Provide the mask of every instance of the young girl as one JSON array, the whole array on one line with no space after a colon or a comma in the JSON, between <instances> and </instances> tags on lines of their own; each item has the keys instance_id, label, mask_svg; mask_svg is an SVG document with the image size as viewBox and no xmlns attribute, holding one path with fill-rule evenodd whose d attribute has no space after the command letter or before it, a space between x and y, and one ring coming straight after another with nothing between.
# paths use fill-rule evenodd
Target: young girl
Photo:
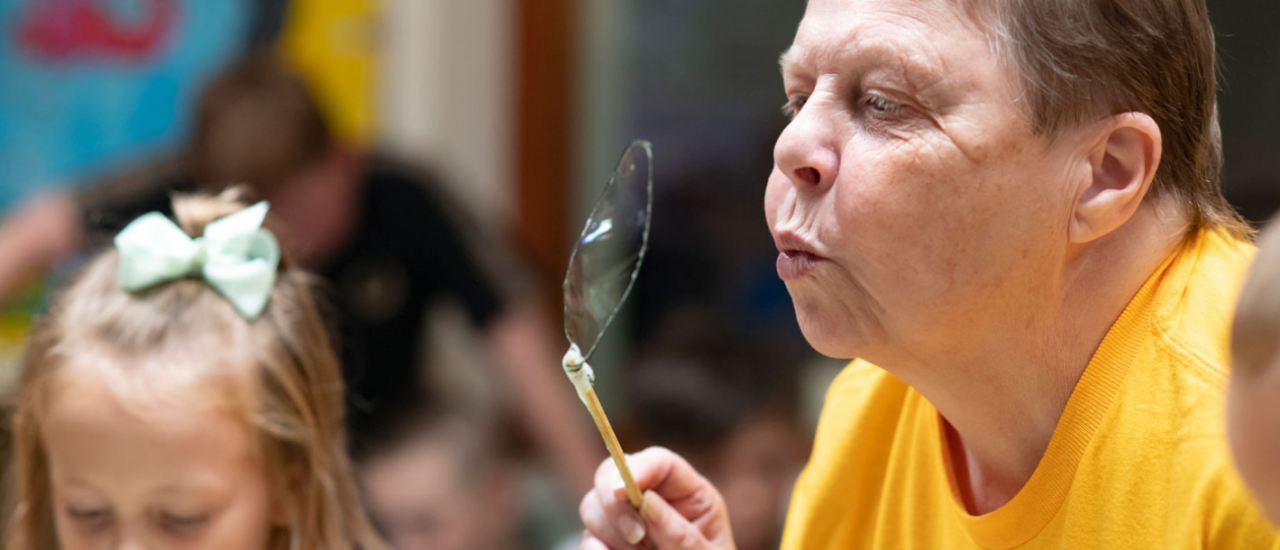
<instances>
[{"instance_id":1,"label":"young girl","mask_svg":"<svg viewBox=\"0 0 1280 550\"><path fill-rule=\"evenodd\" d=\"M267 207L264 202L246 209L235 189L216 197L179 197L173 202L178 226L156 212L139 218L120 234L113 249L96 256L58 297L31 337L13 423L14 453L7 549L14 550L113 548L183 548L253 550L383 550L360 508L344 446L342 380L331 342L304 273L282 261L275 238L261 226Z\"/></svg>"}]
</instances>

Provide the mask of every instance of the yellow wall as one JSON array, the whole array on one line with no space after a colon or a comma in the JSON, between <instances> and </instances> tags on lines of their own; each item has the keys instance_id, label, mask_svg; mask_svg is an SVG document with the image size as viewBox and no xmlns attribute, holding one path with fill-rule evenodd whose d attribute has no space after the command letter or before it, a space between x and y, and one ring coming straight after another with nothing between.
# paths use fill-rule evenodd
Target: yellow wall
<instances>
[{"instance_id":1,"label":"yellow wall","mask_svg":"<svg viewBox=\"0 0 1280 550\"><path fill-rule=\"evenodd\" d=\"M377 22L378 0L292 0L280 44L283 54L307 79L335 133L344 140L361 146L370 144L375 131L376 99Z\"/></svg>"}]
</instances>

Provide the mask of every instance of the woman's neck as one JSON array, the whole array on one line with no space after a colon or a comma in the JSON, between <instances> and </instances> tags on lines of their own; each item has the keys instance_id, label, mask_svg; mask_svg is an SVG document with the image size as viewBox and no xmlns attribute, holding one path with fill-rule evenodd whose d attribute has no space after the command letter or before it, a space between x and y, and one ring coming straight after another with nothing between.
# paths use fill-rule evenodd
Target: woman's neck
<instances>
[{"instance_id":1,"label":"woman's neck","mask_svg":"<svg viewBox=\"0 0 1280 550\"><path fill-rule=\"evenodd\" d=\"M987 513L1007 503L1025 485L1041 461L1074 388L1108 330L1145 282L1185 238L1187 223L1176 207L1159 205L1142 207L1129 222L1109 235L1068 251L1054 286L1037 295L1053 299L1029 304L1021 311L1002 311L1008 330L989 331L986 340L977 339L961 349L952 348L925 367L911 369L917 376L903 377L935 406L945 420L946 434L959 489L972 514Z\"/></svg>"}]
</instances>

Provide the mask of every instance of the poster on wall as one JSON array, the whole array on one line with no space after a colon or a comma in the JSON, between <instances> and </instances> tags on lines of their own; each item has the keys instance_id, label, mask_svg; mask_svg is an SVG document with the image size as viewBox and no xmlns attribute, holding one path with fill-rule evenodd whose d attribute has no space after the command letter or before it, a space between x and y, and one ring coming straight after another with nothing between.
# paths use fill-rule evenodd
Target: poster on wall
<instances>
[{"instance_id":1,"label":"poster on wall","mask_svg":"<svg viewBox=\"0 0 1280 550\"><path fill-rule=\"evenodd\" d=\"M251 0L216 1L190 0L0 0L0 183L0 213L39 190L68 185L116 164L140 161L178 146L190 123L189 106L206 78L246 44L249 29Z\"/></svg>"},{"instance_id":2,"label":"poster on wall","mask_svg":"<svg viewBox=\"0 0 1280 550\"><path fill-rule=\"evenodd\" d=\"M204 83L242 51L255 46L275 47L304 76L339 137L357 145L368 145L373 134L376 0L0 0L0 217L41 191L91 184L100 173L171 153L183 145L190 130L193 106ZM12 386L33 313L41 308L48 291L47 279L37 274L16 296L0 297L0 390Z\"/></svg>"}]
</instances>

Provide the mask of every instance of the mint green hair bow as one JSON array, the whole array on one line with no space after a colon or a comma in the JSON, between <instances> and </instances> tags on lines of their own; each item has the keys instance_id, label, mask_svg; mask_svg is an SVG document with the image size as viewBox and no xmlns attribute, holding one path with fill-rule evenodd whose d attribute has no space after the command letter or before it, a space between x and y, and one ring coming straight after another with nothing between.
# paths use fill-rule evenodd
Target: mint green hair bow
<instances>
[{"instance_id":1,"label":"mint green hair bow","mask_svg":"<svg viewBox=\"0 0 1280 550\"><path fill-rule=\"evenodd\" d=\"M248 320L256 319L265 307L275 283L280 256L279 244L271 232L262 227L268 208L267 202L260 202L250 207L210 223L206 227L203 237L192 239L167 217L157 212L148 213L134 220L115 238L114 243L119 252L119 284L126 290L132 292L170 281L198 274L233 306L241 316Z\"/></svg>"}]
</instances>

